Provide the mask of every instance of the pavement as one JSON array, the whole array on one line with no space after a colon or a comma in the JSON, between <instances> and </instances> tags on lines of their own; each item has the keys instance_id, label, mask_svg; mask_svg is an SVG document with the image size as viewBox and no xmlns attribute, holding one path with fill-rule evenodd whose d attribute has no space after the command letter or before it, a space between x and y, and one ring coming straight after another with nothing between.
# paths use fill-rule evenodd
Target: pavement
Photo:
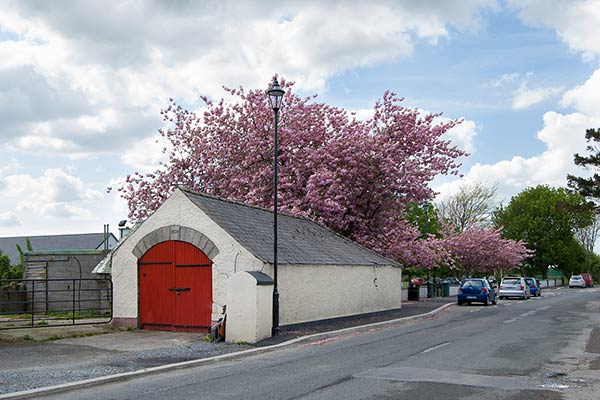
<instances>
[{"instance_id":1,"label":"pavement","mask_svg":"<svg viewBox=\"0 0 600 400\"><path fill-rule=\"evenodd\" d=\"M401 309L281 327L280 335L251 345L242 345L206 342L204 334L194 333L133 330L119 330L108 324L29 328L0 331L0 352L3 356L0 366L0 399L33 398L44 394L57 393L79 387L95 385L173 369L239 357L272 350L307 340L313 340L335 334L341 331L368 329L375 325L404 322L433 317L456 302L454 297L423 299L419 301L404 301Z\"/></svg>"},{"instance_id":2,"label":"pavement","mask_svg":"<svg viewBox=\"0 0 600 400\"><path fill-rule=\"evenodd\" d=\"M346 328L418 315L427 313L445 304L455 303L455 296L442 298L426 298L419 301L403 301L401 308L382 312L324 320L319 321L285 326L281 327L279 336L266 339L253 345L260 347L267 346L303 336ZM0 346L11 344L18 344L36 342L54 341L64 339L83 338L80 343L95 343L104 341L96 337L92 339L84 339L88 337L121 332L128 332L129 336L118 336L135 347L135 343L139 341L144 342L148 340L146 336L136 336L134 332L143 332L135 329L120 330L108 323L100 324L72 325L61 326L26 328L0 330ZM182 333L178 335L174 332L156 331L143 331L156 338L155 346L162 346L164 340L174 337L179 336L179 340L187 337L189 341L204 340L205 334L193 333ZM113 349L107 345L106 349Z\"/></svg>"}]
</instances>

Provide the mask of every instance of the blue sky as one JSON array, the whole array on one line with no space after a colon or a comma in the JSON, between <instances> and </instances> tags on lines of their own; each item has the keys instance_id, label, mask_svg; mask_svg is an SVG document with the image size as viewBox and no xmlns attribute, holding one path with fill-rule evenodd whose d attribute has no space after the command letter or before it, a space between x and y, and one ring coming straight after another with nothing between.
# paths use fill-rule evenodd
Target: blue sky
<instances>
[{"instance_id":1,"label":"blue sky","mask_svg":"<svg viewBox=\"0 0 600 400\"><path fill-rule=\"evenodd\" d=\"M124 203L116 193L106 193L105 188L122 181L129 172L153 170L161 157L156 130L163 125L159 113L171 96L192 107L199 107L198 96L222 97L221 86L264 87L274 72L297 82L297 89L305 94L319 93L319 100L367 115L374 102L388 89L405 97L405 105L466 120L447 137L472 154L463 160L462 178L438 178L432 184L442 197L453 194L461 184L480 182L499 185L499 200L506 200L526 187L539 184L564 185L566 173L582 173L572 165L572 153L585 151L584 130L600 124L600 1L480 0L433 1L358 1L250 2L216 1L194 2L115 2L111 7L97 3L25 1L4 1L0 17L0 187L0 236L101 231L103 223L115 225L128 214Z\"/></svg>"}]
</instances>

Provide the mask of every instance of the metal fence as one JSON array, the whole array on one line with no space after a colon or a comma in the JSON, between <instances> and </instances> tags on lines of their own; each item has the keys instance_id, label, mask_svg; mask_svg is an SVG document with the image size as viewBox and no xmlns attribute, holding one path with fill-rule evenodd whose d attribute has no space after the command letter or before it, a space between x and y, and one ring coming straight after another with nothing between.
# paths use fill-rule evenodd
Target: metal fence
<instances>
[{"instance_id":1,"label":"metal fence","mask_svg":"<svg viewBox=\"0 0 600 400\"><path fill-rule=\"evenodd\" d=\"M112 321L112 280L105 278L98 279L42 279L0 280L0 330L10 329L44 327L106 323Z\"/></svg>"}]
</instances>

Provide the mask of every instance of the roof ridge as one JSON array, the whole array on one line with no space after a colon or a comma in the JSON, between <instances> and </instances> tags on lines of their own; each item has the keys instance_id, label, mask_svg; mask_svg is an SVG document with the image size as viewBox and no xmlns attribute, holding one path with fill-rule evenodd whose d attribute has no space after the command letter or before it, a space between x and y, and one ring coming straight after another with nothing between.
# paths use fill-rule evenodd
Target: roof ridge
<instances>
[{"instance_id":1,"label":"roof ridge","mask_svg":"<svg viewBox=\"0 0 600 400\"><path fill-rule=\"evenodd\" d=\"M33 238L48 237L67 236L71 236L94 235L104 235L104 233L102 232L89 232L85 233L78 233L56 234L52 234L32 235L10 236L6 236L0 237L0 239L10 239L29 238L29 239ZM115 235L111 232L109 232L109 235Z\"/></svg>"},{"instance_id":2,"label":"roof ridge","mask_svg":"<svg viewBox=\"0 0 600 400\"><path fill-rule=\"evenodd\" d=\"M195 191L179 185L179 189L185 192L203 197L210 198L221 201L250 208L270 213L274 213L274 211L266 208L254 205L249 204L219 196L202 192ZM298 215L293 214L287 211L278 210L277 214L280 215L312 222L322 225L316 221L304 216Z\"/></svg>"}]
</instances>

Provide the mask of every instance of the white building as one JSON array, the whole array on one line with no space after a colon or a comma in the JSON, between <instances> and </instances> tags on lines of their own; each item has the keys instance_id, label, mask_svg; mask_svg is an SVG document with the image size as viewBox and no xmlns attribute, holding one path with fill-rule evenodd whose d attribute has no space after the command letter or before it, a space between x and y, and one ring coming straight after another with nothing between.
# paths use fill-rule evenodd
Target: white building
<instances>
[{"instance_id":1,"label":"white building","mask_svg":"<svg viewBox=\"0 0 600 400\"><path fill-rule=\"evenodd\" d=\"M266 210L179 188L146 220L128 234L104 261L95 269L95 273L111 273L114 287L113 300L114 325L150 329L206 331L222 316L223 306L227 305L227 339L253 342L270 336L272 311L273 243L273 212ZM307 219L279 213L278 220L278 290L280 294L280 325L284 325L401 308L401 270L399 265Z\"/></svg>"}]
</instances>

